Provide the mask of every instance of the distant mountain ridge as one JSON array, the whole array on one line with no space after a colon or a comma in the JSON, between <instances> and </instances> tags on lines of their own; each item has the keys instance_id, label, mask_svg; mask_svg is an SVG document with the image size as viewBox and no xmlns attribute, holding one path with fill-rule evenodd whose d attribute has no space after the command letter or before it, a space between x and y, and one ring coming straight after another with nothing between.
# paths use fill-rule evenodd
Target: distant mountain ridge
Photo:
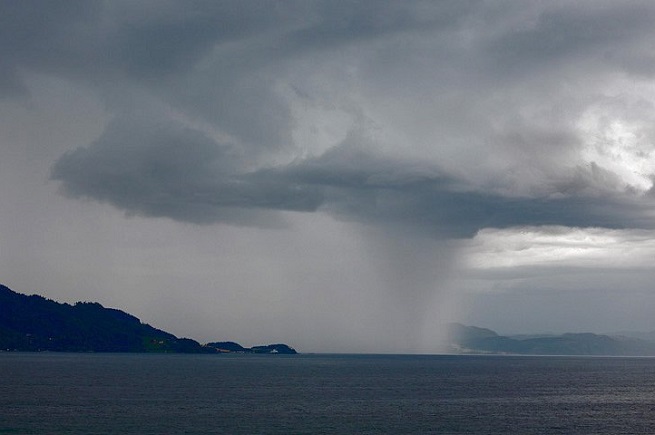
<instances>
[{"instance_id":1,"label":"distant mountain ridge","mask_svg":"<svg viewBox=\"0 0 655 435\"><path fill-rule=\"evenodd\" d=\"M38 295L27 296L13 291L4 285L0 285L0 350L38 351L101 352L160 352L183 353L223 353L232 351L211 344L203 345L196 341L188 338L179 338L172 334L143 323L137 318L118 309L106 308L95 302L78 302L73 305L50 300ZM273 353L296 354L295 349L283 344L277 344L244 348L236 343L232 343L245 353Z\"/></svg>"},{"instance_id":2,"label":"distant mountain ridge","mask_svg":"<svg viewBox=\"0 0 655 435\"><path fill-rule=\"evenodd\" d=\"M619 356L655 356L655 341L651 341L632 337L607 335L588 333L567 333L559 335L509 336L500 335L493 331L488 329L454 323L449 326L449 342L450 350L457 353L523 354L530 355L596 355Z\"/></svg>"}]
</instances>

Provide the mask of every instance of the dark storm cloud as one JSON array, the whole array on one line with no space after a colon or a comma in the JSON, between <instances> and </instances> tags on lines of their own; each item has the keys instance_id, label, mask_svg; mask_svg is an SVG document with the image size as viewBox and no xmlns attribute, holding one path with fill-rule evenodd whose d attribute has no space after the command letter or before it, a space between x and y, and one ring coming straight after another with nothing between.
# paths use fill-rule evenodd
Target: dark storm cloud
<instances>
[{"instance_id":1,"label":"dark storm cloud","mask_svg":"<svg viewBox=\"0 0 655 435\"><path fill-rule=\"evenodd\" d=\"M144 121L119 119L111 122L102 136L90 146L74 150L61 157L53 168L52 177L61 181L66 193L74 197L86 197L113 204L129 213L150 216L166 216L178 220L199 223L225 222L263 224L248 213L248 209L258 208L278 210L315 211L320 201L320 196L312 186L300 186L268 180L252 180L243 170L245 164L237 149L229 144L220 144L198 131L173 123L165 125Z\"/></svg>"},{"instance_id":2,"label":"dark storm cloud","mask_svg":"<svg viewBox=\"0 0 655 435\"><path fill-rule=\"evenodd\" d=\"M302 180L312 186L320 185L325 190L328 200L323 207L337 215L355 217L364 221L393 222L417 227L436 236L457 237L471 237L481 228L490 227L502 228L529 224L538 225L594 226L613 228L655 228L652 218L653 204L635 197L627 198L617 195L591 196L565 196L545 198L510 197L465 189L457 180L435 174L429 175L410 164L401 165L395 160L391 171L392 162L368 164L360 157L356 162L360 170L352 172L352 166L326 173L323 164L321 170L310 171L295 167L292 172L294 181Z\"/></svg>"},{"instance_id":3,"label":"dark storm cloud","mask_svg":"<svg viewBox=\"0 0 655 435\"><path fill-rule=\"evenodd\" d=\"M230 144L219 144L201 133L180 126L114 121L101 138L90 146L66 153L53 168L53 179L61 180L64 190L71 196L92 198L110 203L133 214L160 216L197 223L224 222L261 225L262 221L249 221L248 210L260 209L312 212L321 209L347 219L357 218L368 222L410 224L437 236L471 237L479 228L524 225L550 225L654 228L648 213L652 210L636 200L618 197L512 198L464 189L456 180L414 162L401 162L373 154L356 143L345 143L319 157L283 167L246 172L244 159ZM585 182L573 179L570 184Z\"/></svg>"},{"instance_id":4,"label":"dark storm cloud","mask_svg":"<svg viewBox=\"0 0 655 435\"><path fill-rule=\"evenodd\" d=\"M468 236L485 227L531 224L651 228L652 199L621 178L620 170L582 155L589 142L578 126L590 107L601 107L610 75L648 73L652 60L652 20L655 10L649 2L409 2L202 2L31 2L3 2L0 6L0 97L27 92L26 73L54 74L89 85L101 95L113 120L95 142L66 153L54 165L52 175L68 195L105 201L131 214L166 217L193 223L229 222L261 225L272 218L271 211L329 212L342 218L413 225L442 236ZM314 124L334 111L352 119L349 125L326 128L352 132L321 145ZM655 134L642 127L636 134L646 144ZM365 142L352 133L360 130L373 131ZM612 126L607 113L598 114L599 121ZM313 118L307 107L324 110ZM299 129L308 133L299 140Z\"/></svg>"}]
</instances>

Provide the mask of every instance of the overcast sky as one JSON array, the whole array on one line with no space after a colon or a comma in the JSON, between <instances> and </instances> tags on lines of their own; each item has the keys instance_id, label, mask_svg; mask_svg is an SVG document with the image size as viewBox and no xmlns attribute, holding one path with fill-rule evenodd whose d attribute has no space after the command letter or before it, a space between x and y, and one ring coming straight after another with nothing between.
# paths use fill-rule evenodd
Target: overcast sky
<instances>
[{"instance_id":1,"label":"overcast sky","mask_svg":"<svg viewBox=\"0 0 655 435\"><path fill-rule=\"evenodd\" d=\"M502 332L655 330L655 188L655 4L651 1L228 1L15 1L0 1L0 283L19 292L40 294L62 302L95 301L130 312L155 327L202 341L232 340L248 345L283 341L305 352L436 352L445 322L458 321Z\"/></svg>"}]
</instances>

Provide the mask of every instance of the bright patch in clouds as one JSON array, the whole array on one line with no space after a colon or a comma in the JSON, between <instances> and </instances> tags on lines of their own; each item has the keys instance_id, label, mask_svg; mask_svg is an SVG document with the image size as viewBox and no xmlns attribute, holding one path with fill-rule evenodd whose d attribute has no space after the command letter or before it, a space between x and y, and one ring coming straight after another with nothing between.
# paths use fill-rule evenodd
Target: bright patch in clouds
<instances>
[{"instance_id":1,"label":"bright patch in clouds","mask_svg":"<svg viewBox=\"0 0 655 435\"><path fill-rule=\"evenodd\" d=\"M470 268L478 270L513 269L518 270L525 267L544 267L617 268L650 268L655 257L655 232L639 230L610 230L598 228L572 228L557 226L547 227L528 227L501 229L483 229L467 245L466 263Z\"/></svg>"},{"instance_id":2,"label":"bright patch in clouds","mask_svg":"<svg viewBox=\"0 0 655 435\"><path fill-rule=\"evenodd\" d=\"M638 192L645 192L653 186L652 178L655 173L655 161L653 157L655 149L655 109L652 103L655 91L652 86L642 86L637 89L640 96L625 94L633 89L625 84L621 94L607 98L588 108L581 118L578 126L582 135L584 144L581 154L582 160L595 164L617 175L617 190L632 189Z\"/></svg>"}]
</instances>

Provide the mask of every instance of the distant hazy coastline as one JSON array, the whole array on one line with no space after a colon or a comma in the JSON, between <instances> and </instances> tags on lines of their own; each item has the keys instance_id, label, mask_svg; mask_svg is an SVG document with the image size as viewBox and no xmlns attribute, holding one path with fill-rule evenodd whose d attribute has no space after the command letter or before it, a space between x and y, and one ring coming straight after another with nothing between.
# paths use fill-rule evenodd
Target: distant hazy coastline
<instances>
[{"instance_id":1,"label":"distant hazy coastline","mask_svg":"<svg viewBox=\"0 0 655 435\"><path fill-rule=\"evenodd\" d=\"M596 355L619 356L655 356L655 339L647 339L654 336L645 333L619 333L610 335L589 333L567 333L558 335L552 334L526 335L503 336L489 329L463 325L455 323L449 326L449 351L456 353L514 354L535 355Z\"/></svg>"}]
</instances>

